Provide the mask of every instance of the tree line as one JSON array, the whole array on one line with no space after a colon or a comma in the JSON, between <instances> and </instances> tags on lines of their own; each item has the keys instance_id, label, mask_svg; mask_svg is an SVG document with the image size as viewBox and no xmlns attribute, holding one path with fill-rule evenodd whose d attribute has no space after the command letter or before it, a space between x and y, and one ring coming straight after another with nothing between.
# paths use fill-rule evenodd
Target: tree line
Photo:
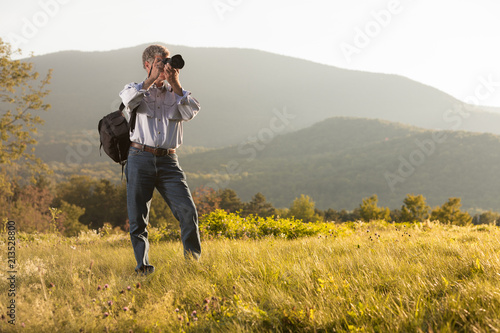
<instances>
[{"instance_id":1,"label":"tree line","mask_svg":"<svg viewBox=\"0 0 500 333\"><path fill-rule=\"evenodd\" d=\"M106 224L110 227L128 231L128 222L126 200L126 183L114 184L106 179L94 179L88 176L73 176L67 181L54 185L41 175L35 184L20 185L17 181L12 183L11 191L0 193L0 210L4 224L9 219L17 221L20 230L27 232L45 232L56 230L68 236L74 236L85 230L102 228ZM376 195L363 199L357 208L351 211L330 209L322 210L316 208L313 199L306 195L302 195L294 200L288 208L275 208L262 193L256 193L249 202L242 201L233 189L216 189L201 187L195 189L192 194L200 217L219 209L244 217L253 216L283 218L292 218L307 223L323 222L340 223L351 221L361 221L380 220L400 222L420 222L428 220L438 220L443 223L458 225L500 223L500 214L489 211L472 217L469 213L461 211L460 198L451 198L441 206L431 209L422 195L407 194L400 209L392 209L378 206L378 199ZM155 191L152 200L150 215L150 226L172 229L178 228L178 223L160 194Z\"/></svg>"}]
</instances>

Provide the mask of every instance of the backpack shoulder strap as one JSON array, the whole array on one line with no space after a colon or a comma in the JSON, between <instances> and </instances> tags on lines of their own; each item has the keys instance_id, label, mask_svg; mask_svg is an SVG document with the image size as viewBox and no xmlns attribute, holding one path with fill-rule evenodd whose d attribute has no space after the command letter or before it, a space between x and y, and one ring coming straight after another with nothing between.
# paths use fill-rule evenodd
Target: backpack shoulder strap
<instances>
[{"instance_id":1,"label":"backpack shoulder strap","mask_svg":"<svg viewBox=\"0 0 500 333\"><path fill-rule=\"evenodd\" d=\"M129 124L129 132L134 130L136 121L136 114L138 107L139 109L140 104L132 110L131 113ZM125 107L123 103L121 103L119 109L121 111L123 111Z\"/></svg>"}]
</instances>

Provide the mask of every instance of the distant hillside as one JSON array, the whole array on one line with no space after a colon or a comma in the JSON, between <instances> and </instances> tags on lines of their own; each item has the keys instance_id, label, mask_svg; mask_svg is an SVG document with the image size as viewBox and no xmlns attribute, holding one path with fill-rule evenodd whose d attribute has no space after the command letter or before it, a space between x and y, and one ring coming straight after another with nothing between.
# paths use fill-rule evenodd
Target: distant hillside
<instances>
[{"instance_id":1,"label":"distant hillside","mask_svg":"<svg viewBox=\"0 0 500 333\"><path fill-rule=\"evenodd\" d=\"M299 194L309 194L316 202L318 208L352 209L366 197L377 194L381 204L398 209L407 193L423 194L431 205L440 205L452 196L461 197L465 208L490 209L500 211L499 154L500 115L495 108L478 108L474 110L441 91L399 76L345 70L289 57L249 49L193 48L173 45L168 47L173 54L181 53L187 62L181 73L181 83L202 103L202 111L193 121L186 124L184 133L185 143L179 152L203 151L203 147L220 148L203 153L194 153L182 158L181 163L188 174L191 187L209 184L232 188L245 200L260 191L277 207L287 207ZM120 102L118 94L125 84L132 81L140 82L146 77L140 61L145 44L136 47L106 52L63 52L30 58L42 75L50 68L54 69L50 95L47 99L53 108L42 115L47 122L41 127L37 155L56 166L58 175L76 172L92 175L120 175L119 166L110 164L107 156L98 156L97 123L102 116L116 109ZM431 130L442 129L446 139L434 138Z\"/></svg>"},{"instance_id":2,"label":"distant hillside","mask_svg":"<svg viewBox=\"0 0 500 333\"><path fill-rule=\"evenodd\" d=\"M263 135L271 129L276 135L303 128L333 116L347 116L382 119L430 129L440 128L500 133L500 113L475 111L467 118L456 112L465 106L450 96L432 88L399 76L370 73L346 70L285 56L247 49L195 48L173 45L168 47L173 54L181 53L186 61L186 66L181 72L181 83L201 102L202 110L197 118L185 126L185 144L192 146L221 147L240 144L249 138ZM42 116L48 121L40 130L41 134L59 131L62 139L67 133L80 135L86 130L96 131L97 122L104 115L116 109L119 104L118 92L130 81L143 81L146 74L141 65L141 55L145 45L106 52L63 52L29 58L35 65L37 71L43 74L50 68L54 69L50 95L47 99L53 108ZM87 159L97 158L97 154L92 154Z\"/></svg>"},{"instance_id":3,"label":"distant hillside","mask_svg":"<svg viewBox=\"0 0 500 333\"><path fill-rule=\"evenodd\" d=\"M277 207L289 207L292 201L301 194L310 195L315 201L318 208L353 209L366 197L378 194L380 205L388 206L392 209L401 207L403 198L409 193L423 194L431 206L441 205L450 197L461 197L464 208L500 211L500 137L496 135L453 131L431 131L385 121L351 118L330 118L305 129L279 136L267 141L244 142L237 146L186 156L180 162L187 174L191 187L208 186L233 188L245 201L259 191Z\"/></svg>"}]
</instances>

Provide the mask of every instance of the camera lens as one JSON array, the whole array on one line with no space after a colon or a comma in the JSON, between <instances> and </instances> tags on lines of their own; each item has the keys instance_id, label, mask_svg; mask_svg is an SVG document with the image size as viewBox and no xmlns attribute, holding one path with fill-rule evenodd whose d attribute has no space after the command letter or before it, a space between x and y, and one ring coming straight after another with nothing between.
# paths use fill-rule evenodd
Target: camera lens
<instances>
[{"instance_id":1,"label":"camera lens","mask_svg":"<svg viewBox=\"0 0 500 333\"><path fill-rule=\"evenodd\" d=\"M176 54L178 55L175 55L171 58L167 58L163 60L164 65L165 64L169 63L173 68L181 69L184 67L185 63L181 55L180 54Z\"/></svg>"}]
</instances>

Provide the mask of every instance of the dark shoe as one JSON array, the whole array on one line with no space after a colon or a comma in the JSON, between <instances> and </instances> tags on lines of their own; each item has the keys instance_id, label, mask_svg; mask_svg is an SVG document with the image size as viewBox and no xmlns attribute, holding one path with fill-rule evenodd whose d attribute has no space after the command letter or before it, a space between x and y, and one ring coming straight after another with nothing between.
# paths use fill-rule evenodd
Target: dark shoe
<instances>
[{"instance_id":1,"label":"dark shoe","mask_svg":"<svg viewBox=\"0 0 500 333\"><path fill-rule=\"evenodd\" d=\"M135 272L139 275L148 275L154 272L155 271L155 267L153 266L144 266L140 269Z\"/></svg>"}]
</instances>

